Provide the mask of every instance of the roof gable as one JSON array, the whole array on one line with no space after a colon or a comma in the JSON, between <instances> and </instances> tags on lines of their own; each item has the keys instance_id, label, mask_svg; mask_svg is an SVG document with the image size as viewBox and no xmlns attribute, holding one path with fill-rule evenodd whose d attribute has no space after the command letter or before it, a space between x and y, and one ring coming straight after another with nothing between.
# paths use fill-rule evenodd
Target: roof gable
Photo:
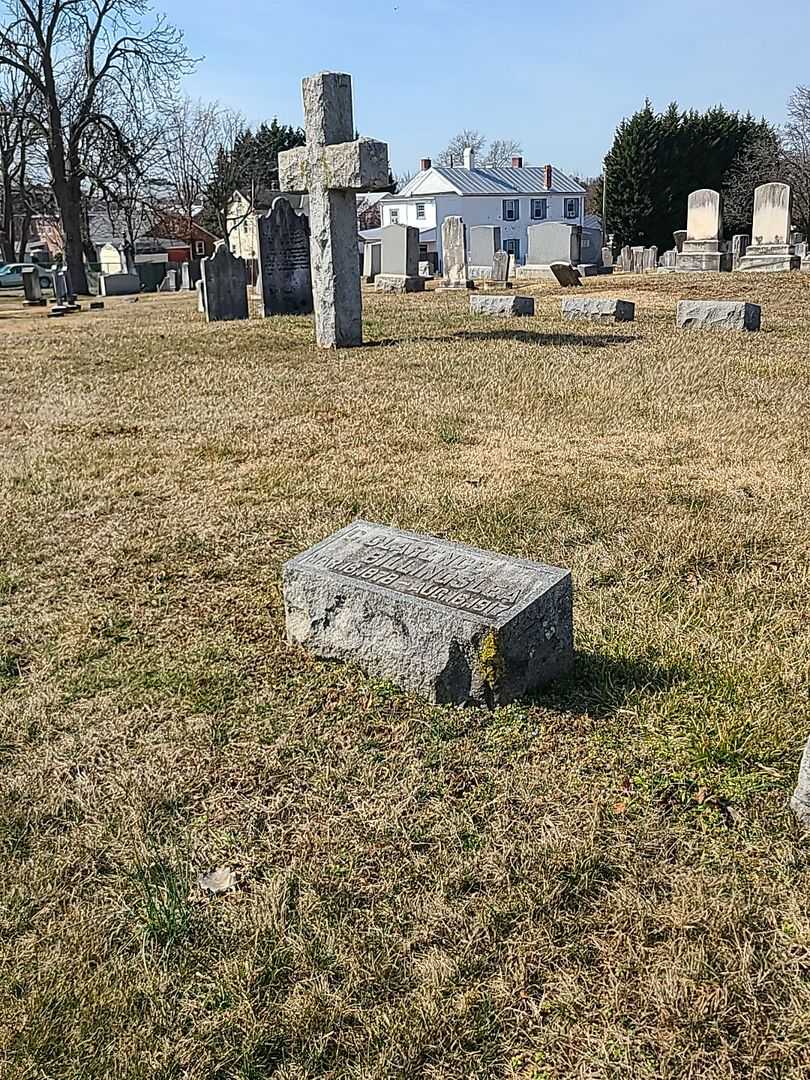
<instances>
[{"instance_id":1,"label":"roof gable","mask_svg":"<svg viewBox=\"0 0 810 1080\"><path fill-rule=\"evenodd\" d=\"M552 185L550 189L546 188L546 167L500 168L478 168L470 170L458 167L433 166L430 170L417 174L398 195L399 199L421 194L455 193L461 195L501 195L508 198L517 195L543 195L550 191L558 194L585 195L585 189L569 176L552 166Z\"/></svg>"}]
</instances>

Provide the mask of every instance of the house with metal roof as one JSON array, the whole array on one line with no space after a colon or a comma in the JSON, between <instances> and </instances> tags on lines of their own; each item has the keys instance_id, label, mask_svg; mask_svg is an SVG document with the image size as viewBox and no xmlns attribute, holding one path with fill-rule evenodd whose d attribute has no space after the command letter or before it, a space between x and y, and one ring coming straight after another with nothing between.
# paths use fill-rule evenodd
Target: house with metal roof
<instances>
[{"instance_id":1,"label":"house with metal roof","mask_svg":"<svg viewBox=\"0 0 810 1080\"><path fill-rule=\"evenodd\" d=\"M420 170L399 193L386 195L381 202L382 226L397 223L419 227L422 258L435 251L441 267L441 226L446 217L460 215L468 229L481 224L500 227L502 249L513 254L516 264L523 264L528 250L528 226L547 221L560 221L581 226L585 224L585 189L572 178L553 166L526 167L521 157L514 157L510 168L477 168L472 151L466 150L462 167L434 166L430 159L423 159Z\"/></svg>"}]
</instances>

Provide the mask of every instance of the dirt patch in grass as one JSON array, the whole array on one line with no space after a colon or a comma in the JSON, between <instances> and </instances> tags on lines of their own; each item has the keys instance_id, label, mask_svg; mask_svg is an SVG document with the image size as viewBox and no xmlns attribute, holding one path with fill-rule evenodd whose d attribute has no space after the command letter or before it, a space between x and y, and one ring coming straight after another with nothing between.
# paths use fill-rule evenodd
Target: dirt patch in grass
<instances>
[{"instance_id":1,"label":"dirt patch in grass","mask_svg":"<svg viewBox=\"0 0 810 1080\"><path fill-rule=\"evenodd\" d=\"M590 278L585 288L636 301L636 323L607 327L561 321L558 289L536 285L537 317L505 322L470 318L465 295L366 296L366 348L332 355L313 348L311 320L285 318L206 327L191 296L153 297L60 321L3 322L0 400L0 1053L3 1078L377 1078L806 1077L810 1034L810 848L785 808L809 726L809 278L799 274ZM577 672L531 702L491 712L430 707L347 666L322 664L285 645L278 574L283 560L358 516L573 568L576 585ZM761 334L677 334L674 301L689 296L731 297L763 303ZM238 888L218 897L202 892L197 876L223 865L234 870Z\"/></svg>"}]
</instances>

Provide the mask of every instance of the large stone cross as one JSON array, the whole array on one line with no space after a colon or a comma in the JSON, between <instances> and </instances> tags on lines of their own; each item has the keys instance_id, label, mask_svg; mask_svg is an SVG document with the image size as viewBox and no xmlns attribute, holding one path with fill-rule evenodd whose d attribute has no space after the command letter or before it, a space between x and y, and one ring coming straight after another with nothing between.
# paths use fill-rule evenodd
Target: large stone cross
<instances>
[{"instance_id":1,"label":"large stone cross","mask_svg":"<svg viewBox=\"0 0 810 1080\"><path fill-rule=\"evenodd\" d=\"M367 139L354 140L351 76L328 72L305 78L302 82L306 138L306 146L278 154L281 190L309 193L313 292L317 343L329 349L362 345L362 311L356 202L356 193L383 190L389 185L388 147L385 143Z\"/></svg>"}]
</instances>

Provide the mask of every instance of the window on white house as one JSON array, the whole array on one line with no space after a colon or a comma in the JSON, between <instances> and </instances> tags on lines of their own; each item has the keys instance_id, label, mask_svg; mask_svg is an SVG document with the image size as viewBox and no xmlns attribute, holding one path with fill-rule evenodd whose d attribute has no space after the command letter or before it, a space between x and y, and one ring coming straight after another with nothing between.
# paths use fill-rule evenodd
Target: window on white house
<instances>
[{"instance_id":1,"label":"window on white house","mask_svg":"<svg viewBox=\"0 0 810 1080\"><path fill-rule=\"evenodd\" d=\"M424 220L426 217L426 208L424 203L416 203L416 218L419 220Z\"/></svg>"},{"instance_id":2,"label":"window on white house","mask_svg":"<svg viewBox=\"0 0 810 1080\"><path fill-rule=\"evenodd\" d=\"M515 221L519 220L519 200L503 200L503 219L507 221Z\"/></svg>"},{"instance_id":3,"label":"window on white house","mask_svg":"<svg viewBox=\"0 0 810 1080\"><path fill-rule=\"evenodd\" d=\"M393 224L399 223L399 209L390 209L390 223Z\"/></svg>"},{"instance_id":4,"label":"window on white house","mask_svg":"<svg viewBox=\"0 0 810 1080\"><path fill-rule=\"evenodd\" d=\"M515 264L519 264L521 253L520 239L509 238L504 242L504 249L507 254L511 254L514 258Z\"/></svg>"},{"instance_id":5,"label":"window on white house","mask_svg":"<svg viewBox=\"0 0 810 1080\"><path fill-rule=\"evenodd\" d=\"M574 198L574 199L565 199L565 219L575 219L579 217L579 210L580 200Z\"/></svg>"},{"instance_id":6,"label":"window on white house","mask_svg":"<svg viewBox=\"0 0 810 1080\"><path fill-rule=\"evenodd\" d=\"M197 240L195 243L195 254L200 256L205 254L205 245L204 241Z\"/></svg>"},{"instance_id":7,"label":"window on white house","mask_svg":"<svg viewBox=\"0 0 810 1080\"><path fill-rule=\"evenodd\" d=\"M532 219L535 220L545 220L547 217L547 198L539 198L537 199L532 199L531 211Z\"/></svg>"}]
</instances>

